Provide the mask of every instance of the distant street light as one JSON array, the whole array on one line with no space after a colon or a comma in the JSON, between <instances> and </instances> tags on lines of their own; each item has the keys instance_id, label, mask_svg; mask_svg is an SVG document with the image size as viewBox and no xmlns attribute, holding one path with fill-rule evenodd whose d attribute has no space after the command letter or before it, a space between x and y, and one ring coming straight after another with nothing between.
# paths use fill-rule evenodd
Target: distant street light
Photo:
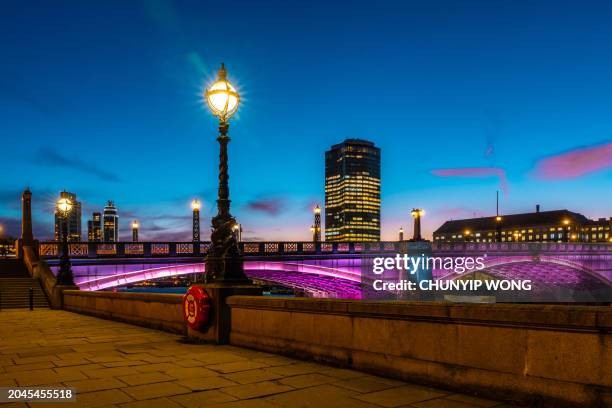
<instances>
[{"instance_id":1,"label":"distant street light","mask_svg":"<svg viewBox=\"0 0 612 408\"><path fill-rule=\"evenodd\" d=\"M237 223L233 226L233 230L235 235L238 242L241 242L242 240L242 225L238 223Z\"/></svg>"},{"instance_id":2,"label":"distant street light","mask_svg":"<svg viewBox=\"0 0 612 408\"><path fill-rule=\"evenodd\" d=\"M312 227L311 226L312 239L315 244L321 241L321 208L317 205L316 205L313 210L314 216L314 223Z\"/></svg>"},{"instance_id":3,"label":"distant street light","mask_svg":"<svg viewBox=\"0 0 612 408\"><path fill-rule=\"evenodd\" d=\"M399 232L399 240L400 242L404 240L404 232L403 227L400 227Z\"/></svg>"},{"instance_id":4,"label":"distant street light","mask_svg":"<svg viewBox=\"0 0 612 408\"><path fill-rule=\"evenodd\" d=\"M220 148L219 180L217 204L217 214L212 220L211 246L206 259L206 282L213 282L251 283L244 273L243 262L237 239L233 229L237 222L230 213L230 202L228 164L228 154L227 147L230 140L228 133L230 117L237 111L240 101L240 97L234 86L227 80L227 71L222 63L217 79L205 92L205 96L208 106L212 112L219 120L219 134L217 138Z\"/></svg>"},{"instance_id":5,"label":"distant street light","mask_svg":"<svg viewBox=\"0 0 612 408\"><path fill-rule=\"evenodd\" d=\"M495 219L496 221L496 225L495 242L501 242L501 235L502 217L498 215L497 215Z\"/></svg>"},{"instance_id":6,"label":"distant street light","mask_svg":"<svg viewBox=\"0 0 612 408\"><path fill-rule=\"evenodd\" d=\"M413 241L422 241L421 232L421 218L425 215L425 211L423 209L415 208L411 211L411 214L414 219L414 226Z\"/></svg>"},{"instance_id":7,"label":"distant street light","mask_svg":"<svg viewBox=\"0 0 612 408\"><path fill-rule=\"evenodd\" d=\"M57 277L57 284L64 285L74 286L74 280L69 257L68 242L68 219L70 216L73 208L73 204L69 198L64 197L60 197L56 204L57 211L62 221L62 240L60 262Z\"/></svg>"},{"instance_id":8,"label":"distant street light","mask_svg":"<svg viewBox=\"0 0 612 408\"><path fill-rule=\"evenodd\" d=\"M200 216L201 202L197 199L193 199L191 203L192 213L192 242L200 242Z\"/></svg>"},{"instance_id":9,"label":"distant street light","mask_svg":"<svg viewBox=\"0 0 612 408\"><path fill-rule=\"evenodd\" d=\"M134 220L132 223L132 241L134 242L138 242L139 238L138 237L139 224L137 220Z\"/></svg>"},{"instance_id":10,"label":"distant street light","mask_svg":"<svg viewBox=\"0 0 612 408\"><path fill-rule=\"evenodd\" d=\"M562 237L565 242L569 242L570 238L570 231L571 227L569 226L570 222L570 220L568 219L564 219L562 222L565 227L563 233Z\"/></svg>"}]
</instances>

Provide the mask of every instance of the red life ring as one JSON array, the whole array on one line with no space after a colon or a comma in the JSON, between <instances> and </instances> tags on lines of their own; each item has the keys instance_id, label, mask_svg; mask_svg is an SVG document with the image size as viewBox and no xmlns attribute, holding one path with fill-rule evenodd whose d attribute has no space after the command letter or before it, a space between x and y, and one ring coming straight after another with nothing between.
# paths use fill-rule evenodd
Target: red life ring
<instances>
[{"instance_id":1,"label":"red life ring","mask_svg":"<svg viewBox=\"0 0 612 408\"><path fill-rule=\"evenodd\" d=\"M207 324L210 318L210 299L207 292L201 286L191 286L183 298L183 308L184 318L189 326L190 327L195 330L200 330L203 326Z\"/></svg>"}]
</instances>

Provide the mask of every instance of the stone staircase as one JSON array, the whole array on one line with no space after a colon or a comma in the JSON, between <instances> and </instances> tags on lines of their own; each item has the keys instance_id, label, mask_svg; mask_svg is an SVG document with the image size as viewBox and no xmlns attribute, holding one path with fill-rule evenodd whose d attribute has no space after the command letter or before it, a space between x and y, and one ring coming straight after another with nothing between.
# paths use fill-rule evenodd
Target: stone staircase
<instances>
[{"instance_id":1,"label":"stone staircase","mask_svg":"<svg viewBox=\"0 0 612 408\"><path fill-rule=\"evenodd\" d=\"M0 259L0 310L4 309L19 308L29 308L30 287L33 289L33 308L49 308L49 303L37 279L33 279L29 274L24 264L19 259Z\"/></svg>"}]
</instances>

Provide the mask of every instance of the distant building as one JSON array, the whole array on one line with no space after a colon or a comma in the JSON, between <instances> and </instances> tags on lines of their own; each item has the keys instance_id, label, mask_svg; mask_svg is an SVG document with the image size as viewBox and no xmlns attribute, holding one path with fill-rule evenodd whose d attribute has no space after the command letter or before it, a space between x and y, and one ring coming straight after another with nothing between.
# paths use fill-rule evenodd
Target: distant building
<instances>
[{"instance_id":1,"label":"distant building","mask_svg":"<svg viewBox=\"0 0 612 408\"><path fill-rule=\"evenodd\" d=\"M77 199L76 194L64 191L60 193L60 198L66 198L70 200L73 206L65 225L62 216L55 210L54 237L56 241L60 241L63 236L63 226L66 225L67 229L67 237L68 241L80 242L82 238L81 217L81 203Z\"/></svg>"},{"instance_id":2,"label":"distant building","mask_svg":"<svg viewBox=\"0 0 612 408\"><path fill-rule=\"evenodd\" d=\"M325 154L325 241L347 242L380 241L380 149L371 142L357 139L348 139L343 142L332 146Z\"/></svg>"},{"instance_id":3,"label":"distant building","mask_svg":"<svg viewBox=\"0 0 612 408\"><path fill-rule=\"evenodd\" d=\"M98 212L94 212L92 215L92 219L88 221L88 242L101 242L103 237L102 234L102 215Z\"/></svg>"},{"instance_id":4,"label":"distant building","mask_svg":"<svg viewBox=\"0 0 612 408\"><path fill-rule=\"evenodd\" d=\"M597 220L590 220L582 226L582 234L581 234L583 242L612 242L612 217L607 218L600 218Z\"/></svg>"},{"instance_id":5,"label":"distant building","mask_svg":"<svg viewBox=\"0 0 612 408\"><path fill-rule=\"evenodd\" d=\"M119 218L117 210L113 202L109 200L106 205L103 212L103 238L104 242L117 242L119 234Z\"/></svg>"},{"instance_id":6,"label":"distant building","mask_svg":"<svg viewBox=\"0 0 612 408\"><path fill-rule=\"evenodd\" d=\"M597 221L590 220L581 214L567 210L540 211L537 205L536 212L466 219L447 221L433 233L433 242L606 242L611 240L610 229L612 225L612 217L608 220L604 218Z\"/></svg>"}]
</instances>

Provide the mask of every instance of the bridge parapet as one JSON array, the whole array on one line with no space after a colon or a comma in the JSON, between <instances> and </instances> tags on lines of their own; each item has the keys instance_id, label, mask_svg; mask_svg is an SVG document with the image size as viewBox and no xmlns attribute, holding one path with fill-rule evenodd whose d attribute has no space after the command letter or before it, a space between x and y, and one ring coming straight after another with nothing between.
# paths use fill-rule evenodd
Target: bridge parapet
<instances>
[{"instance_id":1,"label":"bridge parapet","mask_svg":"<svg viewBox=\"0 0 612 408\"><path fill-rule=\"evenodd\" d=\"M497 253L504 254L562 254L612 254L612 244L600 243L565 243L541 242L481 243L466 242L460 243L432 243L432 251L437 254L455 254L484 253L493 254Z\"/></svg>"},{"instance_id":2,"label":"bridge parapet","mask_svg":"<svg viewBox=\"0 0 612 408\"><path fill-rule=\"evenodd\" d=\"M240 242L240 247L245 257L307 255L354 255L402 253L423 251L427 252L431 251L437 255L455 255L477 253L516 255L557 254L574 254L579 255L612 254L612 244L602 243L472 243L442 243L395 241L367 242L362 243L350 242L295 242ZM207 254L210 242L70 242L69 247L70 256L74 258L165 257L200 257ZM55 258L59 256L60 246L58 242L48 241L39 244L39 255L43 258Z\"/></svg>"},{"instance_id":3,"label":"bridge parapet","mask_svg":"<svg viewBox=\"0 0 612 408\"><path fill-rule=\"evenodd\" d=\"M241 242L239 246L245 257L307 255L332 255L337 254L348 255L353 254L358 255L370 253L394 253L410 251L430 251L430 242L388 242L343 243L339 242ZM191 242L70 242L69 247L69 255L74 258L152 257L200 257L206 255L210 245L209 241L197 243ZM50 242L41 242L39 248L39 255L43 258L55 258L59 256L60 246L58 242L52 241Z\"/></svg>"}]
</instances>

